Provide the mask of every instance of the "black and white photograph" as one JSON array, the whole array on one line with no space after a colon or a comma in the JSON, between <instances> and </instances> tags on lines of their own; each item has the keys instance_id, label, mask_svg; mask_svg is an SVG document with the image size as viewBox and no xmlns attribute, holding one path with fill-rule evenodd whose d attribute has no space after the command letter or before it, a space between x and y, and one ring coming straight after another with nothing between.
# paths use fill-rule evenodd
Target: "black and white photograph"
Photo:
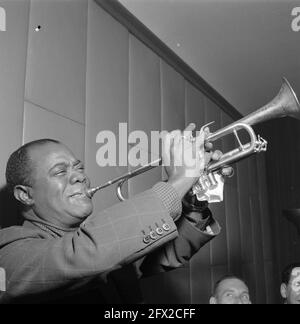
<instances>
[{"instance_id":1,"label":"black and white photograph","mask_svg":"<svg viewBox=\"0 0 300 324\"><path fill-rule=\"evenodd\" d=\"M123 319L134 321L140 319L200 319L203 305L226 304L300 304L300 0L0 0L0 304L103 304L100 320Z\"/></svg>"}]
</instances>

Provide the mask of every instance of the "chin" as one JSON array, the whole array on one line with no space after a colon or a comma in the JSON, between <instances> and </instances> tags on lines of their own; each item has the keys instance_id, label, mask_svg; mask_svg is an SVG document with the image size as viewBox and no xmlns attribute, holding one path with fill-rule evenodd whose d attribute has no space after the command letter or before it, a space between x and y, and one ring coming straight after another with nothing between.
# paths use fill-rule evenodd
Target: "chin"
<instances>
[{"instance_id":1,"label":"chin","mask_svg":"<svg viewBox=\"0 0 300 324\"><path fill-rule=\"evenodd\" d=\"M87 208L83 208L80 210L76 209L78 210L74 210L69 214L73 215L73 217L81 221L85 220L86 218L92 214L93 210L93 208L91 207Z\"/></svg>"}]
</instances>

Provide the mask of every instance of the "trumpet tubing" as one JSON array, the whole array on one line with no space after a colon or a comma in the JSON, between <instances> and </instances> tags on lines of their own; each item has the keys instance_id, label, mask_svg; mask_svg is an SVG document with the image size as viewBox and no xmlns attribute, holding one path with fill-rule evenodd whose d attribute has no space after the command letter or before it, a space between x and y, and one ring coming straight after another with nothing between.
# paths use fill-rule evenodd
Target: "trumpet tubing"
<instances>
[{"instance_id":1,"label":"trumpet tubing","mask_svg":"<svg viewBox=\"0 0 300 324\"><path fill-rule=\"evenodd\" d=\"M243 118L209 135L206 141L213 142L229 134L234 134L239 144L239 147L229 152L223 154L222 158L218 161L210 164L207 166L206 171L208 174L219 170L223 167L234 163L251 155L262 151L266 151L267 147L267 142L258 135L257 137L251 126L257 124L273 119L289 116L300 120L300 105L297 97L293 89L287 79L283 77L283 83L279 92L274 99L264 106ZM162 163L162 158L159 159L139 168L120 177L113 179L102 185L88 190L88 194L91 198L97 191L118 182L117 189L117 195L120 200L126 200L122 194L122 185L131 178L158 166ZM238 136L238 130L244 129L248 134L250 138L250 142L246 144L242 144Z\"/></svg>"}]
</instances>

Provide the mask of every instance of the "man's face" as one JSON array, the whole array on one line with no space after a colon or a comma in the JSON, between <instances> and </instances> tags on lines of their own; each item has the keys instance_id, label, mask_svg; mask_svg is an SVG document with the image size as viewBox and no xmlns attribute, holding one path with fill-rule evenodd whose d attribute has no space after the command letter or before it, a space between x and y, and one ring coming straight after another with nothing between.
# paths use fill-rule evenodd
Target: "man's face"
<instances>
[{"instance_id":1,"label":"man's face","mask_svg":"<svg viewBox=\"0 0 300 324\"><path fill-rule=\"evenodd\" d=\"M33 167L33 174L32 197L34 202L33 209L38 216L43 219L57 225L63 225L69 227L76 226L92 213L93 207L91 199L87 197L86 193L91 184L85 173L83 163L75 158L73 154L68 148L61 144L53 143L48 143L32 148L29 152Z\"/></svg>"},{"instance_id":2,"label":"man's face","mask_svg":"<svg viewBox=\"0 0 300 324\"><path fill-rule=\"evenodd\" d=\"M282 297L286 299L286 303L289 304L300 304L300 268L294 268L291 273L290 280L288 284L288 285L283 284L282 287Z\"/></svg>"},{"instance_id":3,"label":"man's face","mask_svg":"<svg viewBox=\"0 0 300 324\"><path fill-rule=\"evenodd\" d=\"M248 287L246 286L244 282L236 278L229 278L231 279L226 279L221 282L218 287L216 292L216 296L211 298L211 303L220 304L251 304Z\"/></svg>"}]
</instances>

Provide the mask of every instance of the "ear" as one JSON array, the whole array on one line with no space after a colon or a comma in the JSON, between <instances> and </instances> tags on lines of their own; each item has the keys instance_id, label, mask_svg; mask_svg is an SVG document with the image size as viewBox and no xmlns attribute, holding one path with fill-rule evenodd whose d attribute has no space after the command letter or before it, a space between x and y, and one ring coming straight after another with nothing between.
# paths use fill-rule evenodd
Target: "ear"
<instances>
[{"instance_id":1,"label":"ear","mask_svg":"<svg viewBox=\"0 0 300 324\"><path fill-rule=\"evenodd\" d=\"M209 304L217 304L217 302L216 298L212 296L211 298L210 296Z\"/></svg>"},{"instance_id":2,"label":"ear","mask_svg":"<svg viewBox=\"0 0 300 324\"><path fill-rule=\"evenodd\" d=\"M287 288L285 283L282 283L280 287L280 291L282 298L286 299L287 297L287 291L286 293Z\"/></svg>"},{"instance_id":3,"label":"ear","mask_svg":"<svg viewBox=\"0 0 300 324\"><path fill-rule=\"evenodd\" d=\"M33 205L34 201L31 194L31 188L27 186L22 185L18 185L14 187L14 197L20 202L24 205L29 206L29 207Z\"/></svg>"}]
</instances>

